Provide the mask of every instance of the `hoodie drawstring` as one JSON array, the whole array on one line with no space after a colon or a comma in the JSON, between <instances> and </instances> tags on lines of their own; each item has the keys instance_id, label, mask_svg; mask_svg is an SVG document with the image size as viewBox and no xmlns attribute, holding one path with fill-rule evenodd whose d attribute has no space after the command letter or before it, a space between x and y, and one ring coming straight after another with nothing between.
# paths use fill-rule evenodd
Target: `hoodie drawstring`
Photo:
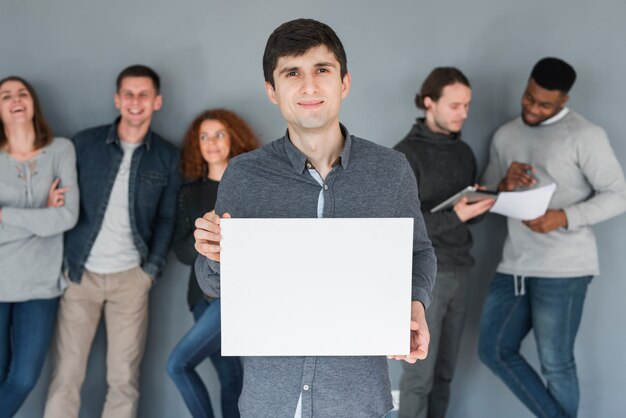
<instances>
[{"instance_id":1,"label":"hoodie drawstring","mask_svg":"<svg viewBox=\"0 0 626 418\"><path fill-rule=\"evenodd\" d=\"M519 276L516 274L513 275L514 281L514 295L517 296L521 296L525 295L525 282L526 276L522 275Z\"/></svg>"}]
</instances>

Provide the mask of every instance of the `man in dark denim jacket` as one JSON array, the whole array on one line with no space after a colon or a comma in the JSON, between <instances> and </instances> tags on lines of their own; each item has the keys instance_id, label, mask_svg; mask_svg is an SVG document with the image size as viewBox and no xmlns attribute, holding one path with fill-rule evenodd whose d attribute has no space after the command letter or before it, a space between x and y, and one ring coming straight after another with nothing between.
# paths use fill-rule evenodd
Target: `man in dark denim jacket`
<instances>
[{"instance_id":1,"label":"man in dark denim jacket","mask_svg":"<svg viewBox=\"0 0 626 418\"><path fill-rule=\"evenodd\" d=\"M77 165L81 195L79 220L75 228L65 235L65 260L69 286L60 303L58 324L53 345L54 370L45 411L45 417L77 417L80 409L80 391L93 338L103 310L107 329L107 382L109 386L102 417L136 417L139 392L139 368L144 351L148 320L148 292L165 261L174 229L176 199L180 181L178 170L178 150L150 129L153 112L160 109L162 101L159 91L159 77L152 69L138 64L124 69L118 77L115 104L121 115L113 124L82 131L73 138L77 156Z\"/></svg>"}]
</instances>

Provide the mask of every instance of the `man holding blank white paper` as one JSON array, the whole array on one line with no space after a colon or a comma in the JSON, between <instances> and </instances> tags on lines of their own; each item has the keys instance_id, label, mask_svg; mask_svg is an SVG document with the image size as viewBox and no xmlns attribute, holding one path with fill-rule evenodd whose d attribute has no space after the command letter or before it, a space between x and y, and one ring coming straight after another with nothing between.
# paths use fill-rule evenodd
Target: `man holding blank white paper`
<instances>
[{"instance_id":1,"label":"man holding blank white paper","mask_svg":"<svg viewBox=\"0 0 626 418\"><path fill-rule=\"evenodd\" d=\"M578 409L579 391L573 352L587 287L593 276L599 273L597 250L591 226L626 211L626 185L622 171L603 130L564 106L576 76L574 69L564 61L556 58L544 58L534 66L522 99L522 115L497 130L491 145L489 161L483 179L485 184L497 187L499 191L525 190L529 187L555 183L557 187L546 213L537 219L524 222L508 218L508 234L504 246L502 259L492 280L481 318L479 351L482 361L496 373L514 393L537 417L575 417ZM532 328L537 343L542 374L547 382L547 387L538 374L519 353L521 343Z\"/></svg>"},{"instance_id":2,"label":"man holding blank white paper","mask_svg":"<svg viewBox=\"0 0 626 418\"><path fill-rule=\"evenodd\" d=\"M222 180L214 214L208 214L196 221L196 248L202 255L196 263L197 277L204 291L215 298L220 296L220 237L219 216L238 218L391 218L414 218L411 321L411 355L393 357L413 362L426 357L429 338L424 312L430 301L436 270L434 251L428 238L420 211L415 177L404 155L351 135L339 121L340 104L350 90L350 75L347 71L346 57L342 44L332 29L323 23L308 19L298 19L277 27L268 40L263 60L266 91L270 101L278 106L288 126L286 135L260 149L233 159ZM387 364L384 357L325 356L321 357L244 357L244 385L239 404L242 417L385 417L392 407ZM370 268L380 270L380 287L385 286L385 266L372 259ZM325 256L324 247L310 256L312 261ZM371 246L383 245L372 238ZM260 326L250 317L251 326Z\"/></svg>"}]
</instances>

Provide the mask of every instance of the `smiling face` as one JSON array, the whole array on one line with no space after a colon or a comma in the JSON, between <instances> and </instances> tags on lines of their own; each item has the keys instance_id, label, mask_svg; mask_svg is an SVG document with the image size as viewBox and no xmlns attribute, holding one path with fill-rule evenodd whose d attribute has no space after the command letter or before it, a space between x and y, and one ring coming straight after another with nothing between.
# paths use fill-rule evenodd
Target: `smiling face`
<instances>
[{"instance_id":1,"label":"smiling face","mask_svg":"<svg viewBox=\"0 0 626 418\"><path fill-rule=\"evenodd\" d=\"M522 118L525 124L532 126L536 126L549 119L561 111L569 98L567 94L559 90L548 90L541 87L531 78L528 82L527 87L522 98Z\"/></svg>"},{"instance_id":2,"label":"smiling face","mask_svg":"<svg viewBox=\"0 0 626 418\"><path fill-rule=\"evenodd\" d=\"M428 126L432 131L448 135L452 133L458 133L461 129L465 120L468 116L469 107L472 97L470 88L463 84L459 83L455 83L445 86L442 90L441 96L437 101L433 101L429 96L424 99L424 105L426 108L426 118Z\"/></svg>"},{"instance_id":3,"label":"smiling face","mask_svg":"<svg viewBox=\"0 0 626 418\"><path fill-rule=\"evenodd\" d=\"M205 121L200 125L199 134L199 146L202 157L209 167L209 173L211 165L223 165L227 164L230 157L231 145L231 139L228 131L220 121L210 119Z\"/></svg>"},{"instance_id":4,"label":"smiling face","mask_svg":"<svg viewBox=\"0 0 626 418\"><path fill-rule=\"evenodd\" d=\"M339 113L341 102L349 93L350 85L350 76L348 72L342 79L340 73L340 65L336 57L326 46L321 45L310 49L302 55L296 56L284 56L279 58L273 73L274 79L274 87L266 81L266 90L269 100L278 106L290 129L299 132L323 131L339 124Z\"/></svg>"},{"instance_id":5,"label":"smiling face","mask_svg":"<svg viewBox=\"0 0 626 418\"><path fill-rule=\"evenodd\" d=\"M152 80L148 77L124 77L121 82L119 89L115 96L115 106L119 109L121 117L120 123L132 128L146 128L150 124L153 113L161 108L162 104L162 97L157 92Z\"/></svg>"},{"instance_id":6,"label":"smiling face","mask_svg":"<svg viewBox=\"0 0 626 418\"><path fill-rule=\"evenodd\" d=\"M32 123L34 112L34 101L31 95L25 85L19 81L9 80L0 85L0 115L3 125L8 125L22 122L27 122Z\"/></svg>"}]
</instances>

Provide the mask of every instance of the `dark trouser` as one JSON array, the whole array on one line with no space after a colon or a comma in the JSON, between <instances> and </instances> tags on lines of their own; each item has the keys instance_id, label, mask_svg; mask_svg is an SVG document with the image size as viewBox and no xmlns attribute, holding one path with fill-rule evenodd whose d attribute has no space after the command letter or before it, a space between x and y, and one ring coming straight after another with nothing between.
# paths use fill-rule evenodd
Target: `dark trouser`
<instances>
[{"instance_id":1,"label":"dark trouser","mask_svg":"<svg viewBox=\"0 0 626 418\"><path fill-rule=\"evenodd\" d=\"M205 358L210 358L217 372L221 387L221 395L222 413L225 418L239 418L238 401L242 388L243 372L239 357L221 357L220 352L221 343L220 322L220 299L210 301L202 301L195 304L192 309L195 321L194 325L174 349L170 355L167 368L169 374L179 390L190 412L194 418L204 417L209 418L214 417L209 396L205 386L195 369Z\"/></svg>"},{"instance_id":2,"label":"dark trouser","mask_svg":"<svg viewBox=\"0 0 626 418\"><path fill-rule=\"evenodd\" d=\"M576 417L578 408L579 391L574 354L574 342L580 323L586 291L592 276L568 278L521 278L519 283L513 276L497 273L491 283L489 293L484 305L480 325L479 355L482 360L537 417ZM520 354L520 344L532 328L535 337L541 365L541 372L548 386Z\"/></svg>"},{"instance_id":3,"label":"dark trouser","mask_svg":"<svg viewBox=\"0 0 626 418\"><path fill-rule=\"evenodd\" d=\"M453 376L461 339L466 309L466 288L468 276L468 269L463 268L458 269L440 269L437 275L434 289L432 302L426 312L426 318L430 333L429 353L426 359L413 364L403 362L403 372L400 382L400 401L399 418L427 418L444 417L447 409L450 393L450 386Z\"/></svg>"},{"instance_id":4,"label":"dark trouser","mask_svg":"<svg viewBox=\"0 0 626 418\"><path fill-rule=\"evenodd\" d=\"M30 392L37 382L46 357L56 320L59 298L41 299L13 303L0 302L0 417L11 417L16 413Z\"/></svg>"}]
</instances>

